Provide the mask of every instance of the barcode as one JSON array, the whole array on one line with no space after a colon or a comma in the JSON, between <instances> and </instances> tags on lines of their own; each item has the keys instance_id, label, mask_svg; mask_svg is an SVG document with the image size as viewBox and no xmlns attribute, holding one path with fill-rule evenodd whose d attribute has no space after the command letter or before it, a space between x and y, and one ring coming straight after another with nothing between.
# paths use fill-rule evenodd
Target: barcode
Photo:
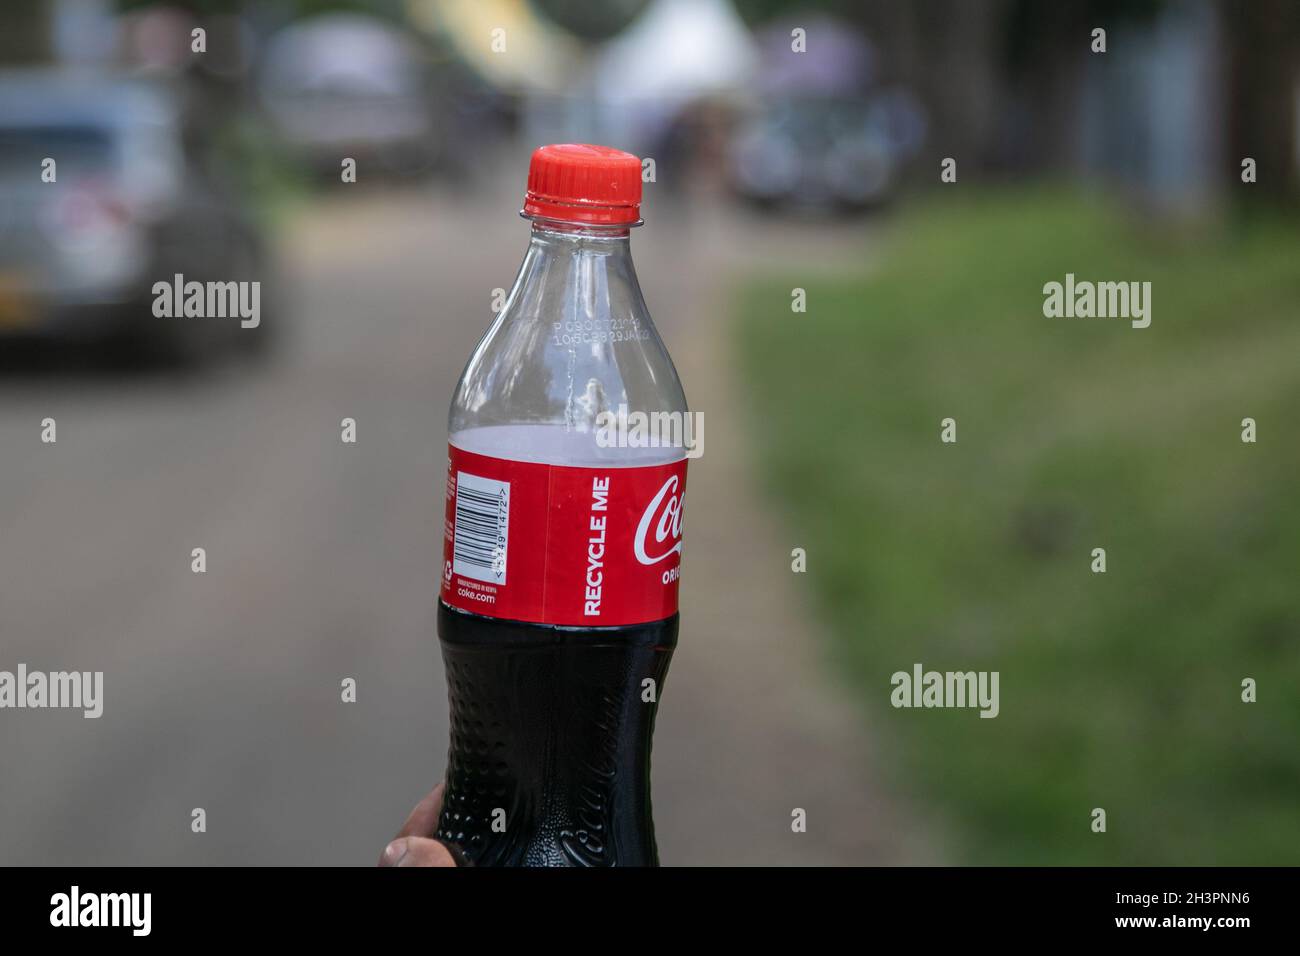
<instances>
[{"instance_id":1,"label":"barcode","mask_svg":"<svg viewBox=\"0 0 1300 956\"><path fill-rule=\"evenodd\" d=\"M510 484L458 471L455 505L454 558L453 569L455 573L477 580L504 585L506 580Z\"/></svg>"}]
</instances>

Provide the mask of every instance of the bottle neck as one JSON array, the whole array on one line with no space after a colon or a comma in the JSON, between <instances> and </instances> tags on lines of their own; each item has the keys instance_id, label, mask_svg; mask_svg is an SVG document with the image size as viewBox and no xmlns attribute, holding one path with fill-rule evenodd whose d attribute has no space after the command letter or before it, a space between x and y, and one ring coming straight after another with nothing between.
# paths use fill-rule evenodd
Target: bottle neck
<instances>
[{"instance_id":1,"label":"bottle neck","mask_svg":"<svg viewBox=\"0 0 1300 956\"><path fill-rule=\"evenodd\" d=\"M583 241L590 240L598 243L609 242L612 248L619 239L626 246L630 237L630 228L641 224L639 220L634 223L608 224L578 223L528 215L521 213L522 217L530 221L532 226L532 238L553 241Z\"/></svg>"},{"instance_id":2,"label":"bottle neck","mask_svg":"<svg viewBox=\"0 0 1300 956\"><path fill-rule=\"evenodd\" d=\"M534 220L529 246L501 316L503 322L537 323L549 346L564 350L583 349L605 354L617 344L654 335L630 252L630 229L628 223L616 227Z\"/></svg>"},{"instance_id":3,"label":"bottle neck","mask_svg":"<svg viewBox=\"0 0 1300 956\"><path fill-rule=\"evenodd\" d=\"M572 223L526 216L532 221L530 243L520 278L523 283L537 282L546 287L558 282L578 297L577 301L607 312L611 295L615 301L639 300L640 295L630 251L630 224L613 226ZM618 286L628 286L628 294L620 294Z\"/></svg>"}]
</instances>

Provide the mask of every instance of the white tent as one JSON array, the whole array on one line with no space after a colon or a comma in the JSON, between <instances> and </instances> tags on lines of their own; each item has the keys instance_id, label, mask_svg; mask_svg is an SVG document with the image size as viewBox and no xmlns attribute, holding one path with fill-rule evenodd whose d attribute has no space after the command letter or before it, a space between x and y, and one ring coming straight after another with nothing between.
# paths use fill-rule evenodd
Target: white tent
<instances>
[{"instance_id":1,"label":"white tent","mask_svg":"<svg viewBox=\"0 0 1300 956\"><path fill-rule=\"evenodd\" d=\"M637 150L653 144L686 105L702 97L741 96L752 86L759 59L753 38L729 0L656 0L624 33L600 47L592 70L591 87L602 136Z\"/></svg>"},{"instance_id":2,"label":"white tent","mask_svg":"<svg viewBox=\"0 0 1300 956\"><path fill-rule=\"evenodd\" d=\"M758 57L751 34L729 0L657 0L623 33L603 46L597 60L596 78L601 94L616 98L667 101L678 105L696 97L743 91L752 80Z\"/></svg>"}]
</instances>

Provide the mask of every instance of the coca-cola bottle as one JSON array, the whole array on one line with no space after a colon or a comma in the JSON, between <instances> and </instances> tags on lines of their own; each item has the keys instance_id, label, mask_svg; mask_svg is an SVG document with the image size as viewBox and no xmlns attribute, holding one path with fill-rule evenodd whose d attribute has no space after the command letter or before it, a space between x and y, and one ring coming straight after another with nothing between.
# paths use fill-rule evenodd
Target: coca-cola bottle
<instances>
[{"instance_id":1,"label":"coca-cola bottle","mask_svg":"<svg viewBox=\"0 0 1300 956\"><path fill-rule=\"evenodd\" d=\"M640 224L641 166L635 155L602 146L567 144L541 147L532 155L522 215L531 222L531 242L504 306L468 360L450 408L444 559L438 621L451 709L447 788L437 836L475 865L654 865L658 863L650 800L650 750L656 710L678 631L677 601L686 464L686 402L678 376L646 308L630 256L630 228Z\"/></svg>"}]
</instances>

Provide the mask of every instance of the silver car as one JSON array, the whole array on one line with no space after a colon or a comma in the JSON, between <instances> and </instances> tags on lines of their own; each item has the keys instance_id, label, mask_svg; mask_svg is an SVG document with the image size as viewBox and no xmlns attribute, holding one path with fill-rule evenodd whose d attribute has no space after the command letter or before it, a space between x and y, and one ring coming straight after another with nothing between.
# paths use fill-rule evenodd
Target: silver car
<instances>
[{"instance_id":1,"label":"silver car","mask_svg":"<svg viewBox=\"0 0 1300 956\"><path fill-rule=\"evenodd\" d=\"M178 274L197 281L253 281L267 267L266 253L256 227L241 211L234 195L211 177L187 134L180 99L165 88L107 74L46 70L0 73L0 338L54 338L118 344L179 359L197 360L240 347L256 349L268 340L266 328L240 328L239 321L186 321L155 316L153 286Z\"/></svg>"}]
</instances>

